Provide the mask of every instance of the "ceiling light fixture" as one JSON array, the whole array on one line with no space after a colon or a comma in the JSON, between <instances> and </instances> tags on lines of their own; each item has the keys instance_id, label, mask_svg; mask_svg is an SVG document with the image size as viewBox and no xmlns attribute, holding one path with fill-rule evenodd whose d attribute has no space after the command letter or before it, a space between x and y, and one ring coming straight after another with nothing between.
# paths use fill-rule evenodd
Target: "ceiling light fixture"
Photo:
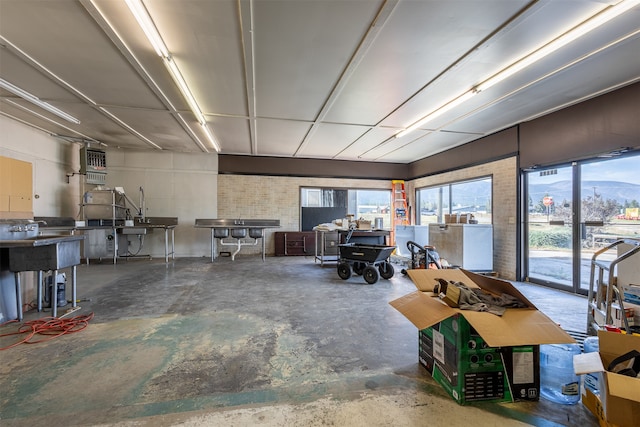
<instances>
[{"instance_id":1,"label":"ceiling light fixture","mask_svg":"<svg viewBox=\"0 0 640 427\"><path fill-rule=\"evenodd\" d=\"M206 122L201 124L202 127L207 137L211 142L218 153L220 151L220 147L218 146L215 138L211 130L208 126Z\"/></svg>"},{"instance_id":2,"label":"ceiling light fixture","mask_svg":"<svg viewBox=\"0 0 640 427\"><path fill-rule=\"evenodd\" d=\"M626 12L640 3L640 0L621 0L621 1L585 21L544 46L513 63L488 79L477 85L463 94L444 104L407 128L397 133L395 137L400 138L419 128L436 117L468 100L474 95L491 87L502 81L584 35L616 17Z\"/></svg>"},{"instance_id":3,"label":"ceiling light fixture","mask_svg":"<svg viewBox=\"0 0 640 427\"><path fill-rule=\"evenodd\" d=\"M170 57L163 58L163 59L166 66L173 78L175 82L189 106L192 111L196 117L197 121L201 124L205 123L205 119L193 95L189 89L186 82L183 77L176 65L174 60Z\"/></svg>"},{"instance_id":4,"label":"ceiling light fixture","mask_svg":"<svg viewBox=\"0 0 640 427\"><path fill-rule=\"evenodd\" d=\"M573 41L579 38L632 8L640 3L640 0L623 0L615 5L596 15L537 50L514 63L480 84L475 89L479 92L487 89L525 68Z\"/></svg>"},{"instance_id":5,"label":"ceiling light fixture","mask_svg":"<svg viewBox=\"0 0 640 427\"><path fill-rule=\"evenodd\" d=\"M468 91L451 101L450 101L437 109L433 111L406 129L396 134L395 137L398 138L402 137L410 133L419 128L423 125L428 122L461 104L466 101L476 93L472 91Z\"/></svg>"},{"instance_id":6,"label":"ceiling light fixture","mask_svg":"<svg viewBox=\"0 0 640 427\"><path fill-rule=\"evenodd\" d=\"M136 19L139 25L154 48L156 52L162 59L169 72L189 106L196 119L203 128L210 142L216 151L220 153L220 148L217 141L210 130L207 125L206 119L169 51L141 0L125 0L127 5Z\"/></svg>"},{"instance_id":7,"label":"ceiling light fixture","mask_svg":"<svg viewBox=\"0 0 640 427\"><path fill-rule=\"evenodd\" d=\"M154 48L158 56L165 57L169 56L168 50L148 13L141 0L125 0L129 8L148 39Z\"/></svg>"},{"instance_id":8,"label":"ceiling light fixture","mask_svg":"<svg viewBox=\"0 0 640 427\"><path fill-rule=\"evenodd\" d=\"M46 102L41 100L34 95L24 90L1 78L0 79L0 87L35 105L40 107L61 118L75 124L80 124L80 120Z\"/></svg>"},{"instance_id":9,"label":"ceiling light fixture","mask_svg":"<svg viewBox=\"0 0 640 427\"><path fill-rule=\"evenodd\" d=\"M10 99L6 99L7 104L13 105L15 107L19 109L27 112L33 115L58 127L66 129L72 132L77 134L82 135L81 133L69 127L58 121L46 116L15 101Z\"/></svg>"}]
</instances>

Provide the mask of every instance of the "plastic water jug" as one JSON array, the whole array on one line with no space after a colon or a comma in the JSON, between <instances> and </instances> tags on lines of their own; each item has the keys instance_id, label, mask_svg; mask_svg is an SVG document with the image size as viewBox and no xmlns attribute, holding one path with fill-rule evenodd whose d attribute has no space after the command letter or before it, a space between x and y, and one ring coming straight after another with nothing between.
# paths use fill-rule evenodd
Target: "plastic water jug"
<instances>
[{"instance_id":1,"label":"plastic water jug","mask_svg":"<svg viewBox=\"0 0 640 427\"><path fill-rule=\"evenodd\" d=\"M573 356L582 353L579 344L550 344L550 345L540 345L540 395L544 398L553 402L564 404L576 404L580 399L580 377L574 373L573 360Z\"/></svg>"},{"instance_id":2,"label":"plastic water jug","mask_svg":"<svg viewBox=\"0 0 640 427\"><path fill-rule=\"evenodd\" d=\"M599 372L586 374L583 377L584 386L596 395L599 395L599 385L601 377L600 371ZM599 341L597 336L590 336L584 339L583 345L584 349L584 353L599 352Z\"/></svg>"},{"instance_id":3,"label":"plastic water jug","mask_svg":"<svg viewBox=\"0 0 640 427\"><path fill-rule=\"evenodd\" d=\"M52 307L52 292L56 292L57 303L57 307L63 307L67 305L66 292L65 288L66 278L66 273L58 273L55 288L53 282L53 275L46 276L46 290L44 296L44 301L48 307Z\"/></svg>"}]
</instances>

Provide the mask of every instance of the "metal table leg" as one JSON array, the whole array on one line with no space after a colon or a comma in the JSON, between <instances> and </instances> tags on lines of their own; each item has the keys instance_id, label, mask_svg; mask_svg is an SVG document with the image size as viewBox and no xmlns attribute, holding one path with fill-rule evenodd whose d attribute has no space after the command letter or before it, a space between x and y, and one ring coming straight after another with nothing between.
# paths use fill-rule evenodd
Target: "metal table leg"
<instances>
[{"instance_id":1,"label":"metal table leg","mask_svg":"<svg viewBox=\"0 0 640 427\"><path fill-rule=\"evenodd\" d=\"M57 296L58 292L57 291L57 284L58 270L53 270L52 275L53 273L53 282L51 294L52 317L57 317L57 304L58 306Z\"/></svg>"},{"instance_id":2,"label":"metal table leg","mask_svg":"<svg viewBox=\"0 0 640 427\"><path fill-rule=\"evenodd\" d=\"M43 283L43 273L41 270L37 272L37 311L40 312L42 311L43 289L44 284Z\"/></svg>"},{"instance_id":3,"label":"metal table leg","mask_svg":"<svg viewBox=\"0 0 640 427\"><path fill-rule=\"evenodd\" d=\"M171 230L171 250L172 260L175 260L175 230L173 227Z\"/></svg>"},{"instance_id":4,"label":"metal table leg","mask_svg":"<svg viewBox=\"0 0 640 427\"><path fill-rule=\"evenodd\" d=\"M17 311L17 315L18 321L22 321L23 319L22 300L21 287L20 278L20 274L19 272L15 272L15 279L16 297Z\"/></svg>"},{"instance_id":5,"label":"metal table leg","mask_svg":"<svg viewBox=\"0 0 640 427\"><path fill-rule=\"evenodd\" d=\"M164 234L165 252L165 263L168 263L168 230L166 227L164 230Z\"/></svg>"},{"instance_id":6,"label":"metal table leg","mask_svg":"<svg viewBox=\"0 0 640 427\"><path fill-rule=\"evenodd\" d=\"M213 262L213 253L214 249L213 247L215 244L215 237L213 237L213 227L211 230L211 262Z\"/></svg>"},{"instance_id":7,"label":"metal table leg","mask_svg":"<svg viewBox=\"0 0 640 427\"><path fill-rule=\"evenodd\" d=\"M76 308L77 304L77 285L76 287L77 282L76 265L75 265L73 266L72 267L72 307Z\"/></svg>"}]
</instances>

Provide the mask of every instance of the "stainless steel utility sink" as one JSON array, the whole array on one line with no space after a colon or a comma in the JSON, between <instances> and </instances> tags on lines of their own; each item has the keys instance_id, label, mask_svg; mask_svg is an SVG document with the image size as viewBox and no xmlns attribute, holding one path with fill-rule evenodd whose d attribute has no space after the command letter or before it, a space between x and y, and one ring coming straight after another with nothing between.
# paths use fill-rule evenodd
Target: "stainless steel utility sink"
<instances>
[{"instance_id":1,"label":"stainless steel utility sink","mask_svg":"<svg viewBox=\"0 0 640 427\"><path fill-rule=\"evenodd\" d=\"M80 264L80 241L84 239L85 235L66 235L64 236L40 236L18 240L4 240L0 241L0 248L7 248L9 252L9 270L14 272L27 271L41 271L56 270Z\"/></svg>"},{"instance_id":2,"label":"stainless steel utility sink","mask_svg":"<svg viewBox=\"0 0 640 427\"><path fill-rule=\"evenodd\" d=\"M224 228L259 228L280 227L280 220L262 219L195 219L195 227Z\"/></svg>"},{"instance_id":3,"label":"stainless steel utility sink","mask_svg":"<svg viewBox=\"0 0 640 427\"><path fill-rule=\"evenodd\" d=\"M262 259L265 260L265 239L264 228L280 228L280 220L266 219L217 219L195 219L195 228L210 228L211 232L211 261L215 260L217 253L217 241L219 238L221 246L237 246L237 250L230 255L233 261L236 254L240 252L241 247L249 245L256 245L259 238L262 242ZM254 239L253 243L245 241L247 236Z\"/></svg>"}]
</instances>

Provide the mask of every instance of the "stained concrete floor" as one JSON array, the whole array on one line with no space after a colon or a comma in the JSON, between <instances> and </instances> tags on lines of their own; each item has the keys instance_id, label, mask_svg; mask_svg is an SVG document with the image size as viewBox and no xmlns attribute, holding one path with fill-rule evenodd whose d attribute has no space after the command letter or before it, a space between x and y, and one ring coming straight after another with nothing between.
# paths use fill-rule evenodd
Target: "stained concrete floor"
<instances>
[{"instance_id":1,"label":"stained concrete floor","mask_svg":"<svg viewBox=\"0 0 640 427\"><path fill-rule=\"evenodd\" d=\"M134 260L78 266L78 295L81 309L68 316L92 313L96 315L85 330L43 343L20 346L0 352L0 426L81 425L154 426L242 426L253 425L280 426L454 426L472 423L477 426L553 425L597 425L596 420L581 404L566 406L546 402L457 405L417 362L417 329L387 302L416 289L408 278L397 271L394 277L368 286L360 275L343 282L332 265L321 267L310 257L270 257L263 263L258 256L239 256L234 260L222 257L212 263L206 258L185 258L166 264L161 260ZM584 298L527 284L517 284L524 294L566 329L581 330L586 322L586 302ZM24 320L50 315L29 311Z\"/></svg>"}]
</instances>

